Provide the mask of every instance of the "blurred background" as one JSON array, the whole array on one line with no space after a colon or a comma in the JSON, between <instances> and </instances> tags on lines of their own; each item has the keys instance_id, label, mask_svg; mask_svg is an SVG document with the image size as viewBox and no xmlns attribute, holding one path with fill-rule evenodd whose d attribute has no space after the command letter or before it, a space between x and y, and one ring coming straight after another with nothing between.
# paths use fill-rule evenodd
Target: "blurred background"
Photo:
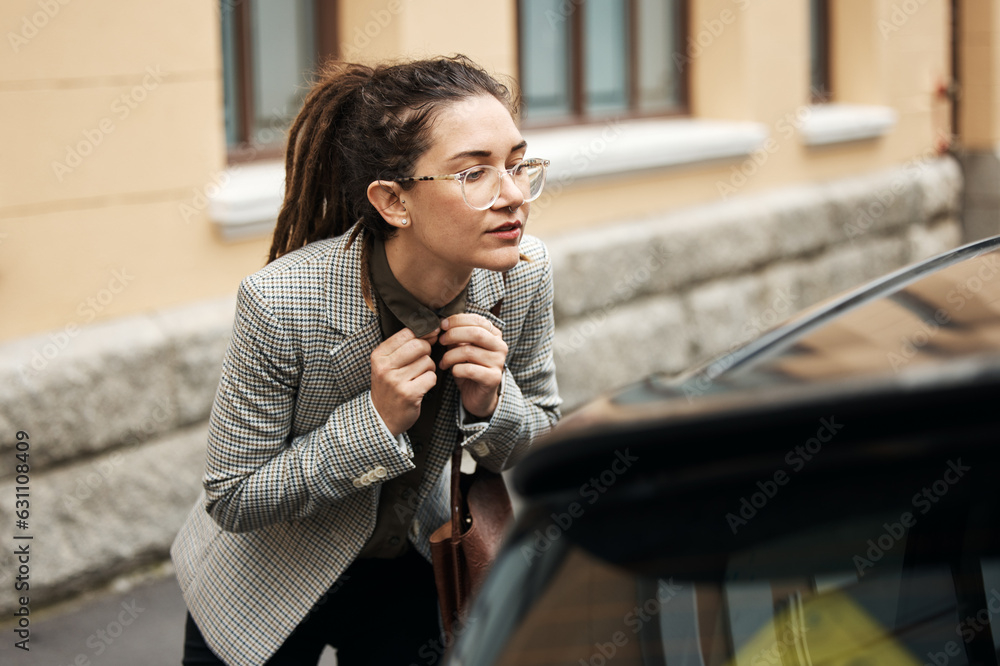
<instances>
[{"instance_id":1,"label":"blurred background","mask_svg":"<svg viewBox=\"0 0 1000 666\"><path fill-rule=\"evenodd\" d=\"M318 63L331 57L364 63L462 52L520 87L524 99L519 122L533 156L552 160L547 190L533 206L528 230L548 242L555 267L558 377L568 410L604 390L655 371L674 373L754 337L804 307L901 266L969 241L1000 233L1000 7L989 0L503 0L458 3L448 0L5 0L0 10L0 107L4 118L0 188L0 606L4 618L20 608L13 535L33 535L30 590L34 659L74 663L178 663L183 610L168 561L168 546L199 491L207 421L231 327L238 281L264 264L283 186L283 140ZM15 433L30 435L30 521L15 527ZM153 648L153 636L167 636L163 653L138 662L111 655ZM1 659L28 660L5 631Z\"/></svg>"}]
</instances>

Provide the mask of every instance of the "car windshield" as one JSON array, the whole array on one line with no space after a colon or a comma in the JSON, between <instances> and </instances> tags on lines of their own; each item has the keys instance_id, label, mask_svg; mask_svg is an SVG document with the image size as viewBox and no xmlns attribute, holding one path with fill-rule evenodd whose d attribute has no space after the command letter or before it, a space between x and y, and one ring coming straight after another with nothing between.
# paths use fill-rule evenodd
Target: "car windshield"
<instances>
[{"instance_id":1,"label":"car windshield","mask_svg":"<svg viewBox=\"0 0 1000 666\"><path fill-rule=\"evenodd\" d=\"M878 475L860 480L865 486L845 487L823 482L785 497L768 495L766 485L722 512L707 499L681 505L674 502L599 502L574 519L563 505L553 504L527 518L502 553L449 663L469 666L489 664L575 666L619 664L686 666L741 666L847 664L996 664L1000 639L1000 558L992 526L998 505L989 481L993 463L963 456L935 461L936 465L877 484Z\"/></svg>"}]
</instances>

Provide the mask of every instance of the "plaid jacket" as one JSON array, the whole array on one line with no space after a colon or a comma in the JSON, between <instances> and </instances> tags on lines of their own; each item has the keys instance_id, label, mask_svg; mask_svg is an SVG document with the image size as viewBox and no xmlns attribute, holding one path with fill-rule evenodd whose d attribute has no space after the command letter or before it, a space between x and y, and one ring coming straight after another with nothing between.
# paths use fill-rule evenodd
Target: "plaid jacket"
<instances>
[{"instance_id":1,"label":"plaid jacket","mask_svg":"<svg viewBox=\"0 0 1000 666\"><path fill-rule=\"evenodd\" d=\"M173 543L171 554L187 606L211 648L229 665L264 664L352 562L374 529L381 482L414 468L409 441L404 437L406 452L381 423L370 399L370 354L382 339L377 315L366 306L361 291L363 233L348 247L347 235L315 242L283 257L241 281L233 337L223 363L222 375L210 419L204 491ZM430 560L428 536L449 517L446 465L458 440L484 466L495 471L506 469L524 455L533 440L558 420L559 406L552 351L552 275L547 250L537 238L525 236L520 251L530 258L508 271L506 285L500 273L475 269L468 288L468 311L481 314L501 329L509 350L497 408L488 423L464 425L459 422L457 388L449 373L409 539ZM489 312L501 297L503 301L499 319Z\"/></svg>"}]
</instances>

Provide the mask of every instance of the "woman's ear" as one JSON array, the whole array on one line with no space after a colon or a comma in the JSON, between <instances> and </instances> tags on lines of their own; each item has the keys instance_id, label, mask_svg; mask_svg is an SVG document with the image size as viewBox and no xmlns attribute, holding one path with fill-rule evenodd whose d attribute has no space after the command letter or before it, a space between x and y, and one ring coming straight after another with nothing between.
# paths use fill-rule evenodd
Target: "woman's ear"
<instances>
[{"instance_id":1,"label":"woman's ear","mask_svg":"<svg viewBox=\"0 0 1000 666\"><path fill-rule=\"evenodd\" d=\"M388 224L399 228L408 226L409 222L406 215L405 207L401 199L402 192L398 184L392 181L379 180L371 182L367 190L367 197Z\"/></svg>"}]
</instances>

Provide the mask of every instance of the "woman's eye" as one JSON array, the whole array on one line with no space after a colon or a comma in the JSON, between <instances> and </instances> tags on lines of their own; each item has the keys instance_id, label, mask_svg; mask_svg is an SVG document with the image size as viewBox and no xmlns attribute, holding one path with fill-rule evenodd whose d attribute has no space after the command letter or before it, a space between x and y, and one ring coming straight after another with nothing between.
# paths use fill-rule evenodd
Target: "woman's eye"
<instances>
[{"instance_id":1,"label":"woman's eye","mask_svg":"<svg viewBox=\"0 0 1000 666\"><path fill-rule=\"evenodd\" d=\"M523 162L522 162L510 168L513 175L522 175L525 170L528 166Z\"/></svg>"},{"instance_id":2,"label":"woman's eye","mask_svg":"<svg viewBox=\"0 0 1000 666\"><path fill-rule=\"evenodd\" d=\"M484 177L487 170L480 168L475 168L466 172L466 180L469 181L474 182Z\"/></svg>"}]
</instances>

